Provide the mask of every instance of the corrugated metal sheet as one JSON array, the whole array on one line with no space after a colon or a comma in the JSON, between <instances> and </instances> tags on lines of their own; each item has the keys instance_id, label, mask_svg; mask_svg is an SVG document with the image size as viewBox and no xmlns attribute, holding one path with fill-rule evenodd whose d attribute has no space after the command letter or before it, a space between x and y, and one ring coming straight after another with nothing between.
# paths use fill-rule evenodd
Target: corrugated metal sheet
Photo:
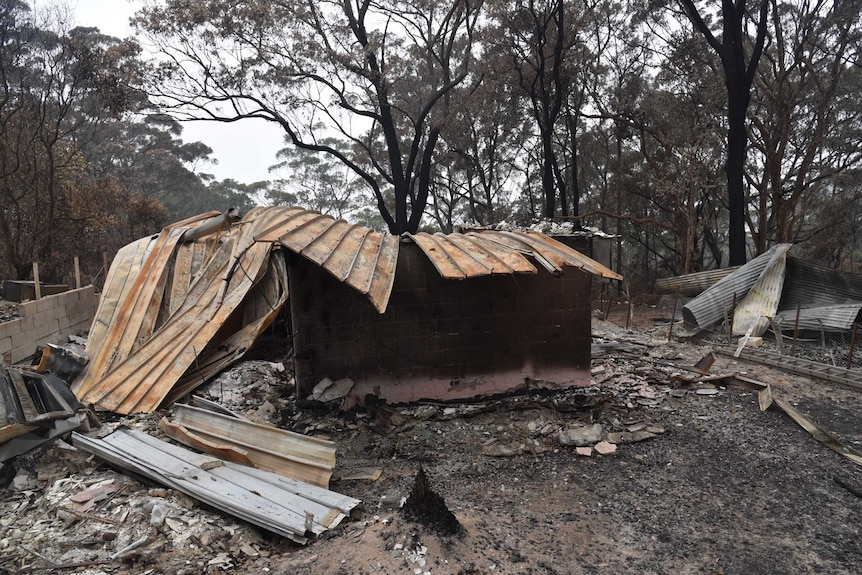
<instances>
[{"instance_id":1,"label":"corrugated metal sheet","mask_svg":"<svg viewBox=\"0 0 862 575\"><path fill-rule=\"evenodd\" d=\"M796 310L797 305L803 308L821 307L856 302L862 302L862 274L842 272L817 266L792 257L788 257L786 278L785 285L778 310Z\"/></svg>"},{"instance_id":2,"label":"corrugated metal sheet","mask_svg":"<svg viewBox=\"0 0 862 575\"><path fill-rule=\"evenodd\" d=\"M481 230L463 234L421 233L408 235L423 251L443 278L462 279L494 274L537 273L536 268L524 256L533 258L549 271L556 274L563 274L565 267L574 267L598 277L621 280L622 276L568 246L536 232Z\"/></svg>"},{"instance_id":3,"label":"corrugated metal sheet","mask_svg":"<svg viewBox=\"0 0 862 575\"><path fill-rule=\"evenodd\" d=\"M684 321L691 328L704 329L723 320L726 314L730 315L733 310L734 301L740 302L760 277L769 264L773 257L780 253L786 253L792 244L779 244L742 266L738 270L719 281L700 295L687 303L682 310Z\"/></svg>"},{"instance_id":4,"label":"corrugated metal sheet","mask_svg":"<svg viewBox=\"0 0 862 575\"><path fill-rule=\"evenodd\" d=\"M674 294L678 292L680 295L693 297L698 295L723 278L739 269L740 265L732 267L696 272L675 277L657 279L655 283L655 294Z\"/></svg>"},{"instance_id":5,"label":"corrugated metal sheet","mask_svg":"<svg viewBox=\"0 0 862 575\"><path fill-rule=\"evenodd\" d=\"M339 280L366 295L380 314L386 310L394 281L400 238L297 207L254 208L239 223L224 229L228 216L212 212L168 226L160 234L137 241L121 249L112 263L88 342L91 361L72 387L81 401L120 413L149 412L186 394L244 354L277 315L288 295L285 261L274 245L280 245L318 264ZM419 244L443 277L461 279L491 274L538 273L528 256L556 275L570 266L604 278L621 279L619 275L567 246L536 232L481 231L464 234L417 234L409 237ZM189 233L194 241L185 241L186 232L200 228L214 231L208 235Z\"/></svg>"},{"instance_id":6,"label":"corrugated metal sheet","mask_svg":"<svg viewBox=\"0 0 862 575\"><path fill-rule=\"evenodd\" d=\"M851 304L842 304L820 307L799 309L798 328L802 330L831 331L849 331L857 320L862 309L862 302ZM782 332L793 332L797 323L797 310L795 308L778 312L775 317Z\"/></svg>"},{"instance_id":7,"label":"corrugated metal sheet","mask_svg":"<svg viewBox=\"0 0 862 575\"><path fill-rule=\"evenodd\" d=\"M786 267L786 256L791 244L783 244L778 246L759 278L739 304L733 314L732 329L732 335L741 335L748 334L755 337L762 335L769 326L769 319L775 315L782 292Z\"/></svg>"},{"instance_id":8,"label":"corrugated metal sheet","mask_svg":"<svg viewBox=\"0 0 862 575\"><path fill-rule=\"evenodd\" d=\"M199 248L178 245L183 232L208 219L203 217L167 227L157 238L141 240L120 251L111 268L88 342L91 361L72 387L79 399L119 413L150 412L158 407L180 379L186 376L198 385L222 367L226 356L235 361L248 348L253 335L260 333L274 318L288 296L283 277L278 272L278 259L271 257L271 243L254 243L253 236L274 214L265 210L253 210L240 225L217 238L201 238ZM176 253L189 251L190 263L175 274ZM236 330L232 332L221 329L230 320ZM259 310L252 318L245 315L248 309Z\"/></svg>"},{"instance_id":9,"label":"corrugated metal sheet","mask_svg":"<svg viewBox=\"0 0 862 575\"><path fill-rule=\"evenodd\" d=\"M205 440L198 445L190 445L203 451L209 451L208 446L229 446L245 454L246 458L254 467L279 474L321 487L328 487L331 476L336 463L336 445L330 441L308 436L182 404L176 404L172 421L164 420L159 424L162 431L185 443L188 436ZM183 435L173 433L178 427Z\"/></svg>"},{"instance_id":10,"label":"corrugated metal sheet","mask_svg":"<svg viewBox=\"0 0 862 575\"><path fill-rule=\"evenodd\" d=\"M398 253L398 238L389 234L384 234L325 215L299 208L285 208L281 213L281 217L254 238L257 242L276 242L318 264L340 281L346 283L361 293L366 294L380 314L385 311L392 288Z\"/></svg>"},{"instance_id":11,"label":"corrugated metal sheet","mask_svg":"<svg viewBox=\"0 0 862 575\"><path fill-rule=\"evenodd\" d=\"M101 439L91 438L75 433L73 437L73 444L80 449L92 453L116 466L144 476L151 480L178 490L211 506L302 544L306 543L310 534L318 535L338 525L360 501L341 494L265 471L217 459L212 456L199 454L130 429L121 428Z\"/></svg>"}]
</instances>

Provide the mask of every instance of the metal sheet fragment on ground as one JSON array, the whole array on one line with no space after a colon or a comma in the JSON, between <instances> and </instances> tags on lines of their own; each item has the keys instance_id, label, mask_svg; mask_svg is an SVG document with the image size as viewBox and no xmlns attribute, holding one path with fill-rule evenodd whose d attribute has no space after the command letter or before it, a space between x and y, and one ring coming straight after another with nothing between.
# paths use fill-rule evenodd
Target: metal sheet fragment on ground
<instances>
[{"instance_id":1,"label":"metal sheet fragment on ground","mask_svg":"<svg viewBox=\"0 0 862 575\"><path fill-rule=\"evenodd\" d=\"M857 303L839 304L820 307L803 308L798 310L794 308L778 312L775 317L777 326L781 331L792 332L796 330L834 331L843 332L849 331L857 320L862 309L862 302Z\"/></svg>"},{"instance_id":2,"label":"metal sheet fragment on ground","mask_svg":"<svg viewBox=\"0 0 862 575\"><path fill-rule=\"evenodd\" d=\"M122 428L101 439L92 438L73 432L73 444L80 449L92 453L114 465L175 489L243 520L303 544L313 535L318 535L338 525L360 501L328 490L286 478L272 473L199 454L127 428Z\"/></svg>"},{"instance_id":3,"label":"metal sheet fragment on ground","mask_svg":"<svg viewBox=\"0 0 862 575\"><path fill-rule=\"evenodd\" d=\"M242 420L207 410L177 403L174 412L173 422L205 440L219 446L230 446L243 452L254 466L259 468L321 487L327 487L336 463L336 448L333 442L295 433L270 426ZM182 438L171 435L176 439L185 442ZM208 449L193 444L194 448Z\"/></svg>"}]
</instances>

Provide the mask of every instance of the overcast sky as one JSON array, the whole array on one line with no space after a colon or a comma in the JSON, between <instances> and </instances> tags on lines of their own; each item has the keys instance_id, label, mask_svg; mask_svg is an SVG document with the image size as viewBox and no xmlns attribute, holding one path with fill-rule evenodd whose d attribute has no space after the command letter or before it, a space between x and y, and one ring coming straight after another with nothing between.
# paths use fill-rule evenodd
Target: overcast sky
<instances>
[{"instance_id":1,"label":"overcast sky","mask_svg":"<svg viewBox=\"0 0 862 575\"><path fill-rule=\"evenodd\" d=\"M272 124L262 120L249 119L229 124L213 122L198 122L184 123L183 141L202 141L213 149L213 157L219 162L215 165L206 167L203 171L211 173L219 180L231 178L245 184L273 178L268 172L268 167L276 162L275 154L283 145L283 132ZM75 24L82 26L96 26L104 33L118 37L127 37L133 32L128 24L129 19L142 4L141 0L68 0L75 12ZM31 5L46 4L51 0L31 0Z\"/></svg>"}]
</instances>

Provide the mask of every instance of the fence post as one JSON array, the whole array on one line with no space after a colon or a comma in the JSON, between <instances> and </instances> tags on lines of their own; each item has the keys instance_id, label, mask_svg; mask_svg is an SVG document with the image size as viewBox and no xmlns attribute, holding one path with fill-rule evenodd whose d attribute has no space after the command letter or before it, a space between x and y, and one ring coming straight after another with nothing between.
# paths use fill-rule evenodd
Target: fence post
<instances>
[{"instance_id":1,"label":"fence post","mask_svg":"<svg viewBox=\"0 0 862 575\"><path fill-rule=\"evenodd\" d=\"M39 263L35 262L33 264L34 287L35 293L35 297L37 300L41 298L41 288L39 275L38 264Z\"/></svg>"},{"instance_id":2,"label":"fence post","mask_svg":"<svg viewBox=\"0 0 862 575\"><path fill-rule=\"evenodd\" d=\"M74 265L75 281L75 285L76 289L80 289L81 287L80 269L79 258L78 256L74 256Z\"/></svg>"},{"instance_id":3,"label":"fence post","mask_svg":"<svg viewBox=\"0 0 862 575\"><path fill-rule=\"evenodd\" d=\"M852 331L851 338L850 346L848 356L847 369L851 369L852 362L855 345L857 332L858 324L854 322Z\"/></svg>"},{"instance_id":4,"label":"fence post","mask_svg":"<svg viewBox=\"0 0 862 575\"><path fill-rule=\"evenodd\" d=\"M795 316L794 333L793 340L791 350L791 354L790 352L791 357L795 357L795 351L798 334L799 328L799 324L800 310L801 304L797 304L796 317Z\"/></svg>"},{"instance_id":5,"label":"fence post","mask_svg":"<svg viewBox=\"0 0 862 575\"><path fill-rule=\"evenodd\" d=\"M672 340L674 321L675 321L675 314L677 309L679 298L679 290L677 289L675 296L674 304L672 313L670 321L670 325L668 333L668 343Z\"/></svg>"},{"instance_id":6,"label":"fence post","mask_svg":"<svg viewBox=\"0 0 862 575\"><path fill-rule=\"evenodd\" d=\"M628 302L625 329L627 330L629 329L630 321L632 317L632 301L630 287L627 283L626 288L626 294Z\"/></svg>"}]
</instances>

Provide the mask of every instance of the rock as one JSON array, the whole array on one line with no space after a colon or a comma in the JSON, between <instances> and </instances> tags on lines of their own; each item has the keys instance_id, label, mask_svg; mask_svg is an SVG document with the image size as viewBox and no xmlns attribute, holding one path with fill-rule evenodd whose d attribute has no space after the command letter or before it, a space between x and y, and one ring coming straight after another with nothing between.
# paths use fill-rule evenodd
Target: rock
<instances>
[{"instance_id":1,"label":"rock","mask_svg":"<svg viewBox=\"0 0 862 575\"><path fill-rule=\"evenodd\" d=\"M586 426L574 427L560 430L559 435L559 440L562 445L587 446L595 443L601 440L603 430L601 425L597 423L590 426Z\"/></svg>"},{"instance_id":2,"label":"rock","mask_svg":"<svg viewBox=\"0 0 862 575\"><path fill-rule=\"evenodd\" d=\"M345 397L354 386L353 380L349 378L340 379L334 382L328 378L323 378L314 388L308 399L325 403L330 401L339 400Z\"/></svg>"},{"instance_id":3,"label":"rock","mask_svg":"<svg viewBox=\"0 0 862 575\"><path fill-rule=\"evenodd\" d=\"M170 507L164 503L156 502L152 506L150 517L150 525L159 528L164 524L170 510Z\"/></svg>"},{"instance_id":4,"label":"rock","mask_svg":"<svg viewBox=\"0 0 862 575\"><path fill-rule=\"evenodd\" d=\"M594 448L597 454L605 456L610 455L616 453L617 449L617 445L610 443L606 441L601 441L595 445Z\"/></svg>"},{"instance_id":5,"label":"rock","mask_svg":"<svg viewBox=\"0 0 862 575\"><path fill-rule=\"evenodd\" d=\"M581 456L588 457L592 456L593 452L593 451L592 447L587 446L585 447L577 447L576 450L577 455Z\"/></svg>"}]
</instances>

